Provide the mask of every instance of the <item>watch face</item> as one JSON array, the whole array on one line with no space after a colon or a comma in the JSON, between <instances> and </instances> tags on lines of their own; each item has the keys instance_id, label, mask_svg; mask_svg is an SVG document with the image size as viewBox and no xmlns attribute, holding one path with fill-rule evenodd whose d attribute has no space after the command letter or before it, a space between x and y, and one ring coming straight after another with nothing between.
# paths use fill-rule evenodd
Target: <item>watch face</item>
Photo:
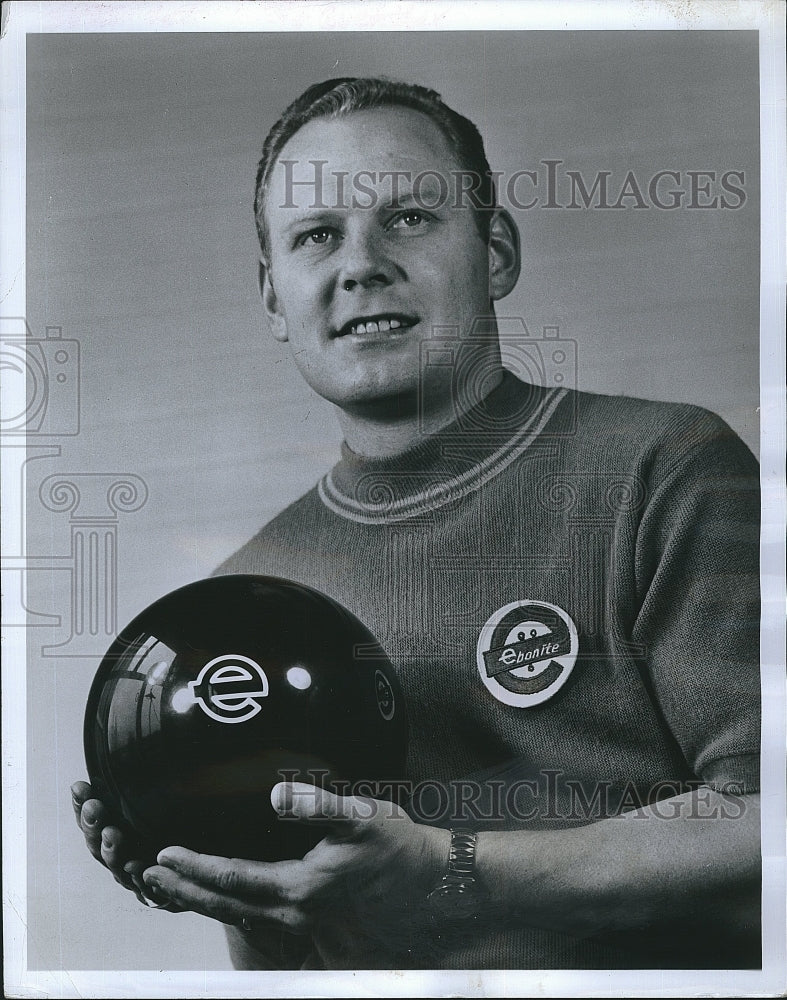
<instances>
[{"instance_id":1,"label":"watch face","mask_svg":"<svg viewBox=\"0 0 787 1000\"><path fill-rule=\"evenodd\" d=\"M461 917L471 915L476 911L475 884L473 880L467 881L444 881L429 894L428 899L434 910L443 914Z\"/></svg>"}]
</instances>

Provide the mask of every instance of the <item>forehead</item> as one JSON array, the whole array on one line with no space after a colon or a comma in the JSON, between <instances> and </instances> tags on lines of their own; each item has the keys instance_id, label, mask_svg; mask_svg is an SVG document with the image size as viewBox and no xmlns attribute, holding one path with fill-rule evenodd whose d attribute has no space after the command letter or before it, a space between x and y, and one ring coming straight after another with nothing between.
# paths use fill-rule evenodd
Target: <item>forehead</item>
<instances>
[{"instance_id":1,"label":"forehead","mask_svg":"<svg viewBox=\"0 0 787 1000\"><path fill-rule=\"evenodd\" d=\"M448 178L451 172L460 170L460 164L447 139L433 120L419 111L401 107L387 107L352 112L337 118L320 118L310 121L289 139L279 154L270 175L268 207L301 202L314 194L313 181L319 172L323 199L329 206L333 197L339 197L344 189L350 190L357 181L374 188L381 174L396 171L404 175L398 180L398 189L404 193L419 174L435 172Z\"/></svg>"},{"instance_id":2,"label":"forehead","mask_svg":"<svg viewBox=\"0 0 787 1000\"><path fill-rule=\"evenodd\" d=\"M427 162L433 167L442 166L450 168L458 165L448 140L434 121L424 113L413 109L395 106L356 111L334 118L318 118L309 122L290 138L280 153L278 159L317 158L331 157L337 160L364 158L369 161L368 169L372 169L376 160L398 160L404 163L423 164Z\"/></svg>"}]
</instances>

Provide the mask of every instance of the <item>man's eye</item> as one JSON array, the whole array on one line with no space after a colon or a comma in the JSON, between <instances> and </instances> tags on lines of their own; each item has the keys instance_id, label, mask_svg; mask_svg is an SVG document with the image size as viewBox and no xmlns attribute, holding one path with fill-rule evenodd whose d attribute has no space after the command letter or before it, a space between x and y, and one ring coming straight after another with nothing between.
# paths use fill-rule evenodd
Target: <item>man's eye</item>
<instances>
[{"instance_id":1,"label":"man's eye","mask_svg":"<svg viewBox=\"0 0 787 1000\"><path fill-rule=\"evenodd\" d=\"M321 246L327 244L337 236L334 230L326 228L320 228L309 231L298 238L298 245L303 246Z\"/></svg>"},{"instance_id":2,"label":"man's eye","mask_svg":"<svg viewBox=\"0 0 787 1000\"><path fill-rule=\"evenodd\" d=\"M390 228L415 228L423 225L431 219L426 213L416 210L407 210L396 215L390 224Z\"/></svg>"}]
</instances>

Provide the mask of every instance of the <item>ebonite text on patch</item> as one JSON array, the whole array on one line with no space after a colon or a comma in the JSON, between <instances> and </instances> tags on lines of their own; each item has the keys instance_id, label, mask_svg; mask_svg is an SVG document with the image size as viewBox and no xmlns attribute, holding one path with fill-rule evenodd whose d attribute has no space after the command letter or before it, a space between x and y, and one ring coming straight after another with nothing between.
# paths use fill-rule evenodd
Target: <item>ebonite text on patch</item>
<instances>
[{"instance_id":1,"label":"ebonite text on patch","mask_svg":"<svg viewBox=\"0 0 787 1000\"><path fill-rule=\"evenodd\" d=\"M569 638L564 642L547 642L539 646L533 647L525 643L518 643L495 649L490 650L485 653L485 660L487 675L491 677L501 672L529 662L535 662L552 657L565 655L570 652L571 644Z\"/></svg>"}]
</instances>

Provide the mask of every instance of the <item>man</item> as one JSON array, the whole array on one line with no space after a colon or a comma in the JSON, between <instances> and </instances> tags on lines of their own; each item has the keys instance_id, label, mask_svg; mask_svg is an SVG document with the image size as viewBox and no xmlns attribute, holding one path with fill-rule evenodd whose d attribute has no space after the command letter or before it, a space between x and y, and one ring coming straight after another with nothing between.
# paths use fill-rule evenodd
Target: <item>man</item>
<instances>
[{"instance_id":1,"label":"man","mask_svg":"<svg viewBox=\"0 0 787 1000\"><path fill-rule=\"evenodd\" d=\"M419 790L405 808L285 782L273 788L273 806L297 821L323 824L327 835L304 860L272 864L204 857L173 845L147 870L127 856L122 833L83 783L75 786L75 810L91 850L125 885L171 909L191 909L224 922L237 968L525 968L742 967L759 965L759 879L756 463L721 420L698 408L607 397L521 383L501 365L494 306L515 287L520 266L517 226L496 203L483 146L475 127L423 88L371 79L343 79L315 85L290 106L266 139L256 187L262 300L274 337L287 342L307 383L336 407L345 440L341 460L320 484L271 522L218 571L276 574L316 587L349 608L377 634L400 674L412 727L407 779Z\"/></svg>"}]
</instances>

